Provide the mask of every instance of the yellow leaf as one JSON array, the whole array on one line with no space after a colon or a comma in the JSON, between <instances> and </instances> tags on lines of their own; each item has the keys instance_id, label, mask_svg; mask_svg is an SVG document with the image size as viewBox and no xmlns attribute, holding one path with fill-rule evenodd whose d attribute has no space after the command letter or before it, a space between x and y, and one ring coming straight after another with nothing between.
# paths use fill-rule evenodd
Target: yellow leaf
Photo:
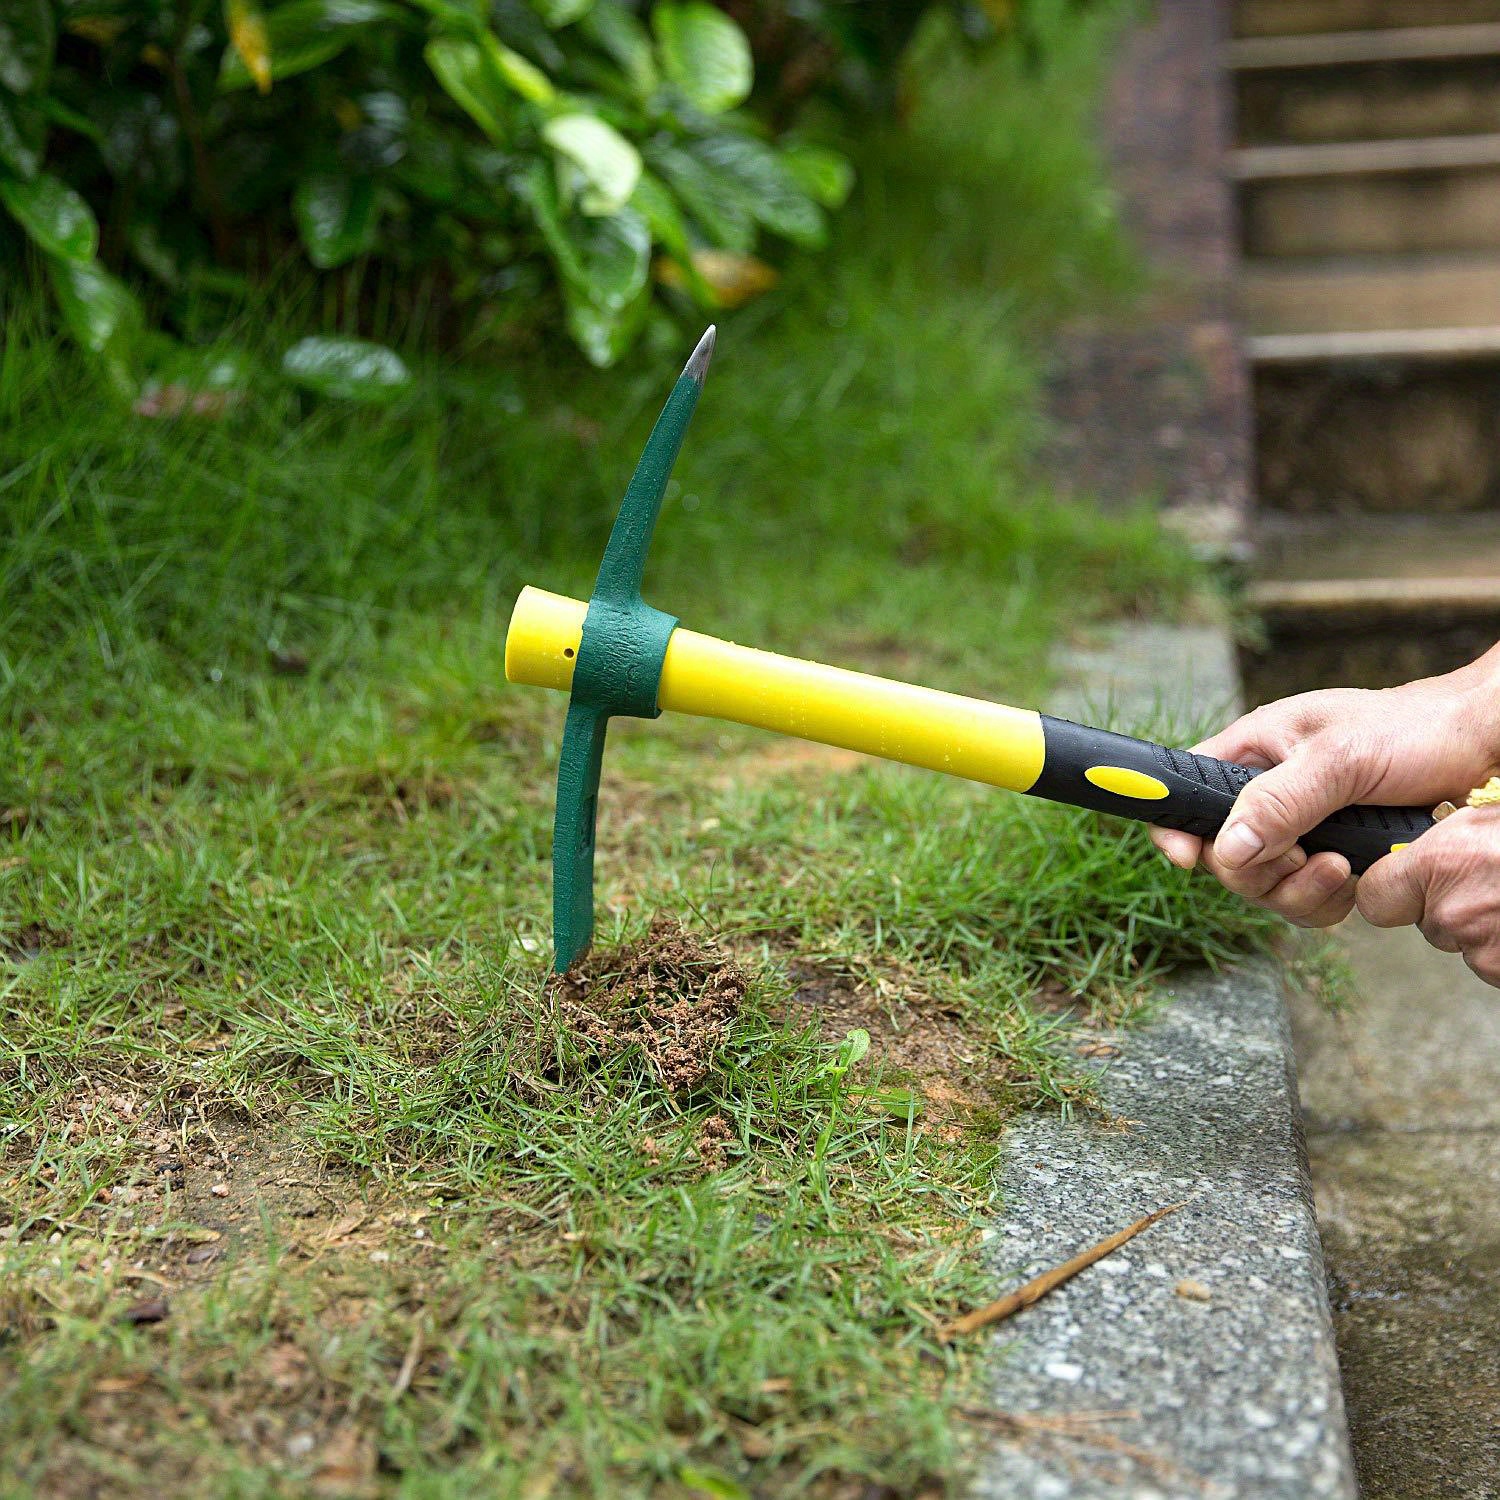
<instances>
[{"instance_id":1,"label":"yellow leaf","mask_svg":"<svg viewBox=\"0 0 1500 1500\"><path fill-rule=\"evenodd\" d=\"M64 26L67 31L99 46L106 47L112 45L125 30L127 23L123 18L99 16L84 16L67 21Z\"/></svg>"},{"instance_id":2,"label":"yellow leaf","mask_svg":"<svg viewBox=\"0 0 1500 1500\"><path fill-rule=\"evenodd\" d=\"M266 19L257 0L224 0L224 14L231 42L261 94L269 93L272 81L271 51Z\"/></svg>"},{"instance_id":3,"label":"yellow leaf","mask_svg":"<svg viewBox=\"0 0 1500 1500\"><path fill-rule=\"evenodd\" d=\"M716 306L727 309L737 308L773 287L779 279L779 271L753 256L725 250L701 249L692 253L692 268L701 284L707 288ZM657 277L664 284L680 290L690 289L689 278L684 268L675 260L663 259L657 266Z\"/></svg>"},{"instance_id":4,"label":"yellow leaf","mask_svg":"<svg viewBox=\"0 0 1500 1500\"><path fill-rule=\"evenodd\" d=\"M726 308L738 307L773 287L779 279L779 271L753 256L723 250L703 249L692 254L693 267L713 292L720 305Z\"/></svg>"}]
</instances>

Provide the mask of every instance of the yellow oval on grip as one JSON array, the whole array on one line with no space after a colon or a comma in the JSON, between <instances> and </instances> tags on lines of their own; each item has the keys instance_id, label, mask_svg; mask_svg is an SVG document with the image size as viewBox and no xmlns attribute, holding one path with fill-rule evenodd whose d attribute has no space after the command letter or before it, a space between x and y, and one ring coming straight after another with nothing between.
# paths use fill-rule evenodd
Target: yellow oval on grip
<instances>
[{"instance_id":1,"label":"yellow oval on grip","mask_svg":"<svg viewBox=\"0 0 1500 1500\"><path fill-rule=\"evenodd\" d=\"M1116 795L1137 800L1160 800L1170 796L1170 791L1166 784L1151 775L1129 768L1105 765L1088 768L1084 773L1085 779L1096 787Z\"/></svg>"}]
</instances>

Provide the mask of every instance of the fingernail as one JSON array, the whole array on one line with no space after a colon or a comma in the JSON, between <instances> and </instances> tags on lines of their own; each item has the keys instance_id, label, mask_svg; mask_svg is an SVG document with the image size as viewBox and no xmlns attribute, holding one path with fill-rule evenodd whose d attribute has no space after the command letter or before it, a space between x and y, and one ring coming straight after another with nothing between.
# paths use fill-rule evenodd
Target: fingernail
<instances>
[{"instance_id":1,"label":"fingernail","mask_svg":"<svg viewBox=\"0 0 1500 1500\"><path fill-rule=\"evenodd\" d=\"M1221 862L1229 868L1239 868L1247 864L1264 849L1264 841L1244 822L1231 822L1222 829L1216 841L1216 852Z\"/></svg>"}]
</instances>

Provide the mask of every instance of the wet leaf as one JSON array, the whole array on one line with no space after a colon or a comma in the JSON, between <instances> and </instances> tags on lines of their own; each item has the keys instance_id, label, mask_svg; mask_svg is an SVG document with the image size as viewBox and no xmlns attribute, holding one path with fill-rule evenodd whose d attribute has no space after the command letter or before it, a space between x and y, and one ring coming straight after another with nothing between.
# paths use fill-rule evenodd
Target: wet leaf
<instances>
[{"instance_id":1,"label":"wet leaf","mask_svg":"<svg viewBox=\"0 0 1500 1500\"><path fill-rule=\"evenodd\" d=\"M554 149L577 166L596 191L596 212L614 213L629 200L641 176L642 162L636 148L608 123L592 115L575 113L556 117L543 126L543 136Z\"/></svg>"},{"instance_id":2,"label":"wet leaf","mask_svg":"<svg viewBox=\"0 0 1500 1500\"><path fill-rule=\"evenodd\" d=\"M606 314L619 313L639 296L649 279L651 235L643 217L630 207L606 218L588 219L562 212L551 173L539 162L521 184L521 191L531 205L538 226L564 279L565 287Z\"/></svg>"},{"instance_id":3,"label":"wet leaf","mask_svg":"<svg viewBox=\"0 0 1500 1500\"><path fill-rule=\"evenodd\" d=\"M257 0L224 0L224 17L231 45L240 58L259 92L264 94L270 91L272 81L271 44L265 15Z\"/></svg>"},{"instance_id":4,"label":"wet leaf","mask_svg":"<svg viewBox=\"0 0 1500 1500\"><path fill-rule=\"evenodd\" d=\"M282 369L286 376L299 385L325 396L367 403L384 403L393 400L411 384L411 374L396 352L378 343L347 337L309 337L298 342L283 356Z\"/></svg>"},{"instance_id":5,"label":"wet leaf","mask_svg":"<svg viewBox=\"0 0 1500 1500\"><path fill-rule=\"evenodd\" d=\"M137 382L137 370L144 319L139 305L130 290L94 261L82 262L52 258L48 262L59 307L74 339L99 360L110 383L121 395L133 397Z\"/></svg>"},{"instance_id":6,"label":"wet leaf","mask_svg":"<svg viewBox=\"0 0 1500 1500\"><path fill-rule=\"evenodd\" d=\"M651 163L664 177L683 206L708 238L723 249L748 254L754 247L756 231L752 206L738 184L712 171L687 151L673 145L648 151Z\"/></svg>"},{"instance_id":7,"label":"wet leaf","mask_svg":"<svg viewBox=\"0 0 1500 1500\"><path fill-rule=\"evenodd\" d=\"M716 114L735 107L748 97L753 81L753 61L748 41L736 22L704 0L690 0L686 3L658 3L652 14L663 67L668 77L693 104L706 113Z\"/></svg>"},{"instance_id":8,"label":"wet leaf","mask_svg":"<svg viewBox=\"0 0 1500 1500\"><path fill-rule=\"evenodd\" d=\"M591 363L598 368L607 368L615 363L629 348L639 333L650 305L650 288L643 288L633 300L620 308L602 307L571 286L565 286L566 319L569 333Z\"/></svg>"},{"instance_id":9,"label":"wet leaf","mask_svg":"<svg viewBox=\"0 0 1500 1500\"><path fill-rule=\"evenodd\" d=\"M91 262L98 246L98 226L92 211L87 204L74 190L53 175L41 173L29 180L0 177L0 200L21 225L31 240L48 255L74 262Z\"/></svg>"},{"instance_id":10,"label":"wet leaf","mask_svg":"<svg viewBox=\"0 0 1500 1500\"><path fill-rule=\"evenodd\" d=\"M775 151L762 142L746 135L727 133L693 143L692 156L732 191L737 191L750 214L769 229L804 247L818 248L826 242L827 224L822 210L803 192Z\"/></svg>"},{"instance_id":11,"label":"wet leaf","mask_svg":"<svg viewBox=\"0 0 1500 1500\"><path fill-rule=\"evenodd\" d=\"M293 194L293 207L299 234L313 264L322 270L334 269L373 247L376 225L372 180L335 174L320 174L303 179Z\"/></svg>"},{"instance_id":12,"label":"wet leaf","mask_svg":"<svg viewBox=\"0 0 1500 1500\"><path fill-rule=\"evenodd\" d=\"M43 90L50 75L56 41L56 34L51 0L6 0L0 7L0 84L17 95Z\"/></svg>"}]
</instances>

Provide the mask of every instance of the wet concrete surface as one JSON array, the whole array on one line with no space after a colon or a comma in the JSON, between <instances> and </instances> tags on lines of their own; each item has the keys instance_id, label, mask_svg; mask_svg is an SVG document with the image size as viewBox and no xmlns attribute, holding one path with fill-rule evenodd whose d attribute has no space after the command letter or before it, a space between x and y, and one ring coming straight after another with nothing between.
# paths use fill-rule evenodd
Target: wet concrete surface
<instances>
[{"instance_id":1,"label":"wet concrete surface","mask_svg":"<svg viewBox=\"0 0 1500 1500\"><path fill-rule=\"evenodd\" d=\"M1339 930L1355 972L1359 1003L1353 1014L1334 1021L1303 998L1292 1003L1301 1099L1356 1463L1365 1500L1500 1497L1500 995L1473 976L1456 957L1431 950L1414 930L1379 932L1355 918Z\"/></svg>"}]
</instances>

